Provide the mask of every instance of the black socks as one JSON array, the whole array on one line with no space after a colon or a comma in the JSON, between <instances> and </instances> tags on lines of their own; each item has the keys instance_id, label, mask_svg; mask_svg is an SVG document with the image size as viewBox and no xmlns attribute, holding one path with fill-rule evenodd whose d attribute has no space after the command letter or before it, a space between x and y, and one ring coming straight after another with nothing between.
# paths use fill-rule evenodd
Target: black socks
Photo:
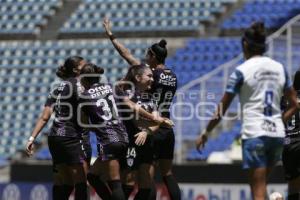
<instances>
[{"instance_id":1,"label":"black socks","mask_svg":"<svg viewBox=\"0 0 300 200\"><path fill-rule=\"evenodd\" d=\"M112 192L111 196L111 200L125 200L125 196L122 188L122 184L120 180L112 180L114 181L109 181L108 183L110 187Z\"/></svg>"},{"instance_id":2,"label":"black socks","mask_svg":"<svg viewBox=\"0 0 300 200\"><path fill-rule=\"evenodd\" d=\"M130 185L125 185L123 184L122 186L124 194L126 199L128 199L130 195L133 191L134 190L134 186Z\"/></svg>"},{"instance_id":3,"label":"black socks","mask_svg":"<svg viewBox=\"0 0 300 200\"><path fill-rule=\"evenodd\" d=\"M181 194L180 189L177 182L174 177L173 175L170 175L163 177L164 182L167 187L169 194L171 198L171 200L180 200L181 198Z\"/></svg>"},{"instance_id":4,"label":"black socks","mask_svg":"<svg viewBox=\"0 0 300 200\"><path fill-rule=\"evenodd\" d=\"M64 197L64 190L63 185L53 185L52 188L52 199L55 200L59 200L61 199L64 200L68 198Z\"/></svg>"},{"instance_id":5,"label":"black socks","mask_svg":"<svg viewBox=\"0 0 300 200\"><path fill-rule=\"evenodd\" d=\"M149 200L150 192L151 194L151 189L149 188L139 188L138 192L135 197L134 200Z\"/></svg>"},{"instance_id":6,"label":"black socks","mask_svg":"<svg viewBox=\"0 0 300 200\"><path fill-rule=\"evenodd\" d=\"M75 184L75 200L87 200L87 183L85 182L83 183L79 183Z\"/></svg>"},{"instance_id":7,"label":"black socks","mask_svg":"<svg viewBox=\"0 0 300 200\"><path fill-rule=\"evenodd\" d=\"M100 177L90 173L87 174L87 179L89 183L95 190L99 197L104 200L109 200L111 196L111 192L106 183L100 179Z\"/></svg>"},{"instance_id":8,"label":"black socks","mask_svg":"<svg viewBox=\"0 0 300 200\"><path fill-rule=\"evenodd\" d=\"M71 195L72 191L73 191L74 187L73 185L63 185L63 192L65 196L66 199L68 200L70 195Z\"/></svg>"},{"instance_id":9,"label":"black socks","mask_svg":"<svg viewBox=\"0 0 300 200\"><path fill-rule=\"evenodd\" d=\"M149 195L149 200L156 200L156 196L157 192L156 190L156 186L155 182L152 182L150 196Z\"/></svg>"}]
</instances>

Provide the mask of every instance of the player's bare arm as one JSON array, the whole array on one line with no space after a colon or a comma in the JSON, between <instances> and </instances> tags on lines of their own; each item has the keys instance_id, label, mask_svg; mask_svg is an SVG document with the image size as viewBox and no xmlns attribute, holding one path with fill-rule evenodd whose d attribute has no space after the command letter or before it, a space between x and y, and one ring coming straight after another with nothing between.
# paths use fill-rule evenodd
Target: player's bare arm
<instances>
[{"instance_id":1,"label":"player's bare arm","mask_svg":"<svg viewBox=\"0 0 300 200\"><path fill-rule=\"evenodd\" d=\"M52 112L52 108L48 106L46 106L43 111L42 114L37 121L33 131L26 145L26 151L29 156L31 156L33 153L33 144L35 139L39 134L41 130L42 130L49 120L53 111Z\"/></svg>"},{"instance_id":2,"label":"player's bare arm","mask_svg":"<svg viewBox=\"0 0 300 200\"><path fill-rule=\"evenodd\" d=\"M115 48L122 57L131 65L137 65L141 64L141 62L133 56L129 50L121 43L116 39L111 30L111 26L110 22L108 18L104 18L103 22L103 26L105 30L107 36L108 36Z\"/></svg>"},{"instance_id":3,"label":"player's bare arm","mask_svg":"<svg viewBox=\"0 0 300 200\"><path fill-rule=\"evenodd\" d=\"M214 116L209 122L206 128L206 129L203 130L196 140L196 148L199 150L203 148L211 132L218 124L221 120L223 115L225 114L228 108L236 95L229 93L225 93L220 102Z\"/></svg>"}]
</instances>

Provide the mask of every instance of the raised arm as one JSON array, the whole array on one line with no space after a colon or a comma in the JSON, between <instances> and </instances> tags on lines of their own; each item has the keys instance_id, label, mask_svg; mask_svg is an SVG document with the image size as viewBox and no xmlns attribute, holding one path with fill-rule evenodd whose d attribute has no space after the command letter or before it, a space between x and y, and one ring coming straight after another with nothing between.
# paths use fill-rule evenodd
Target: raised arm
<instances>
[{"instance_id":1,"label":"raised arm","mask_svg":"<svg viewBox=\"0 0 300 200\"><path fill-rule=\"evenodd\" d=\"M48 106L45 106L43 111L41 115L37 121L35 126L29 139L26 145L26 151L28 155L32 155L33 153L33 144L35 139L39 134L41 130L42 130L49 120L53 111L52 112L52 108Z\"/></svg>"},{"instance_id":2,"label":"raised arm","mask_svg":"<svg viewBox=\"0 0 300 200\"><path fill-rule=\"evenodd\" d=\"M111 27L110 22L108 18L104 18L103 22L103 26L106 32L107 37L108 36L115 48L122 57L131 65L137 65L141 64L141 62L131 54L131 52L121 43L116 39L111 30Z\"/></svg>"}]
</instances>

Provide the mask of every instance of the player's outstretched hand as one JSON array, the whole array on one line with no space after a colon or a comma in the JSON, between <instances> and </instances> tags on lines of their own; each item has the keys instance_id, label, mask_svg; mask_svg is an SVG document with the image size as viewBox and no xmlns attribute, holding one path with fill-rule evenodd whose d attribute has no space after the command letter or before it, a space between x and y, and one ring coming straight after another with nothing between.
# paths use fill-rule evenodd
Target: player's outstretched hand
<instances>
[{"instance_id":1,"label":"player's outstretched hand","mask_svg":"<svg viewBox=\"0 0 300 200\"><path fill-rule=\"evenodd\" d=\"M201 136L200 134L196 140L196 147L198 151L200 151L204 148L208 138L206 134L201 134Z\"/></svg>"},{"instance_id":2,"label":"player's outstretched hand","mask_svg":"<svg viewBox=\"0 0 300 200\"><path fill-rule=\"evenodd\" d=\"M26 152L28 156L32 156L34 151L33 152L34 146L33 141L28 141L26 145Z\"/></svg>"},{"instance_id":3,"label":"player's outstretched hand","mask_svg":"<svg viewBox=\"0 0 300 200\"><path fill-rule=\"evenodd\" d=\"M108 17L105 17L103 20L103 26L106 32L107 36L111 36L112 34L111 30L111 26L110 21Z\"/></svg>"},{"instance_id":4,"label":"player's outstretched hand","mask_svg":"<svg viewBox=\"0 0 300 200\"><path fill-rule=\"evenodd\" d=\"M148 133L146 131L142 131L140 132L134 135L136 136L133 137L136 137L135 144L139 146L145 145L144 144L147 138Z\"/></svg>"}]
</instances>

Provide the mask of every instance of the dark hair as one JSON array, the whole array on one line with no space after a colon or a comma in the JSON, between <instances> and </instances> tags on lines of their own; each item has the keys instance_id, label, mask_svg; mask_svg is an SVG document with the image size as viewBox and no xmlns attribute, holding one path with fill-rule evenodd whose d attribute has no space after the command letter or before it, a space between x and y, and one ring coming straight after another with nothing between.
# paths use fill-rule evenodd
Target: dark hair
<instances>
[{"instance_id":1,"label":"dark hair","mask_svg":"<svg viewBox=\"0 0 300 200\"><path fill-rule=\"evenodd\" d=\"M252 55L263 55L266 50L266 33L265 29L264 24L263 22L254 22L250 27L246 29L242 38L242 45L244 49L244 42L247 42L248 46L247 51Z\"/></svg>"},{"instance_id":2,"label":"dark hair","mask_svg":"<svg viewBox=\"0 0 300 200\"><path fill-rule=\"evenodd\" d=\"M300 90L300 70L299 70L297 71L296 72L294 78L293 86L295 90L298 90L296 91Z\"/></svg>"},{"instance_id":3,"label":"dark hair","mask_svg":"<svg viewBox=\"0 0 300 200\"><path fill-rule=\"evenodd\" d=\"M100 82L100 75L104 73L104 69L92 63L86 63L82 68L80 74L80 75L84 75L81 79L81 81L83 81L88 84L91 85L95 84Z\"/></svg>"},{"instance_id":4,"label":"dark hair","mask_svg":"<svg viewBox=\"0 0 300 200\"><path fill-rule=\"evenodd\" d=\"M127 73L124 79L122 80L127 81L129 81L135 84L136 83L136 79L135 76L138 75L142 75L146 69L150 69L148 68L150 67L144 64L140 64L138 65L133 65L129 68Z\"/></svg>"},{"instance_id":5,"label":"dark hair","mask_svg":"<svg viewBox=\"0 0 300 200\"><path fill-rule=\"evenodd\" d=\"M133 82L131 83L136 84L137 82L136 78L135 77L135 76L140 75L142 75L146 69L150 69L151 68L147 65L143 64L138 64L140 65L133 65L129 68L127 73L122 81L129 82ZM122 90L125 90L130 88L130 85L123 83L125 84L121 84L120 86Z\"/></svg>"},{"instance_id":6,"label":"dark hair","mask_svg":"<svg viewBox=\"0 0 300 200\"><path fill-rule=\"evenodd\" d=\"M59 78L66 79L66 78L75 77L77 75L74 71L74 69L76 69L82 60L85 60L82 57L78 56L74 56L67 58L62 66L61 66L57 69L56 74Z\"/></svg>"},{"instance_id":7,"label":"dark hair","mask_svg":"<svg viewBox=\"0 0 300 200\"><path fill-rule=\"evenodd\" d=\"M152 45L149 49L150 49L151 53L154 53L154 55L159 62L160 65L160 63L164 64L168 53L167 52L166 46L167 44L166 40L162 39L159 43L156 43Z\"/></svg>"}]
</instances>

